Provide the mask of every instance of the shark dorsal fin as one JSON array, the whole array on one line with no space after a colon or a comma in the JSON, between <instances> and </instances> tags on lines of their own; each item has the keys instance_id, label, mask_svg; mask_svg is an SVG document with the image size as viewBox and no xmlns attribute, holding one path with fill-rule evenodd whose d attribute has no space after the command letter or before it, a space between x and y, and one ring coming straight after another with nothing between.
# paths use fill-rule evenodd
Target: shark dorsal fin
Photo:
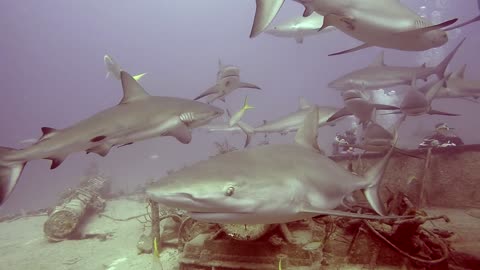
<instances>
[{"instance_id":1,"label":"shark dorsal fin","mask_svg":"<svg viewBox=\"0 0 480 270\"><path fill-rule=\"evenodd\" d=\"M295 138L295 142L300 145L317 151L323 154L323 152L318 145L317 141L318 133L319 109L317 105L311 107L308 113L305 117L303 124L297 132Z\"/></svg>"},{"instance_id":2,"label":"shark dorsal fin","mask_svg":"<svg viewBox=\"0 0 480 270\"><path fill-rule=\"evenodd\" d=\"M120 104L123 104L142 99L146 98L150 96L136 80L128 73L124 71L121 71L120 75L122 84L123 92L123 97L121 101L120 100Z\"/></svg>"},{"instance_id":3,"label":"shark dorsal fin","mask_svg":"<svg viewBox=\"0 0 480 270\"><path fill-rule=\"evenodd\" d=\"M455 78L464 79L464 77L467 65L465 63L458 71L453 73L450 78Z\"/></svg>"},{"instance_id":4,"label":"shark dorsal fin","mask_svg":"<svg viewBox=\"0 0 480 270\"><path fill-rule=\"evenodd\" d=\"M57 132L57 129L56 129L49 127L43 127L41 128L42 134L42 135L38 141L43 140L52 136Z\"/></svg>"},{"instance_id":5,"label":"shark dorsal fin","mask_svg":"<svg viewBox=\"0 0 480 270\"><path fill-rule=\"evenodd\" d=\"M385 66L384 61L384 51L381 51L379 54L369 66L370 67L380 67Z\"/></svg>"},{"instance_id":6,"label":"shark dorsal fin","mask_svg":"<svg viewBox=\"0 0 480 270\"><path fill-rule=\"evenodd\" d=\"M299 97L299 110L301 110L310 108L310 106L304 97Z\"/></svg>"}]
</instances>

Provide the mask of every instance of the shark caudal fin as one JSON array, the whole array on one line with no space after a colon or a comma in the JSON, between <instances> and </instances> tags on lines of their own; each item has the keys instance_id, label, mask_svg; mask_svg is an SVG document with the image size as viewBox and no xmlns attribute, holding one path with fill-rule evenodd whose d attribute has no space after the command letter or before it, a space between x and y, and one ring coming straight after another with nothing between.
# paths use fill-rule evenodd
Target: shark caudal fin
<instances>
[{"instance_id":1,"label":"shark caudal fin","mask_svg":"<svg viewBox=\"0 0 480 270\"><path fill-rule=\"evenodd\" d=\"M385 171L398 139L398 135L395 129L395 135L394 141L392 146L388 152L382 160L370 168L366 173L364 177L367 182L367 186L363 190L364 194L368 201L370 205L378 214L383 216L387 215L384 205L380 198L379 193L379 187L382 181Z\"/></svg>"},{"instance_id":2,"label":"shark caudal fin","mask_svg":"<svg viewBox=\"0 0 480 270\"><path fill-rule=\"evenodd\" d=\"M461 42L448 54L445 58L435 69L435 73L438 78L441 79L445 76L445 72L449 64L460 47L464 42L466 38L463 38Z\"/></svg>"},{"instance_id":3,"label":"shark caudal fin","mask_svg":"<svg viewBox=\"0 0 480 270\"><path fill-rule=\"evenodd\" d=\"M3 161L4 157L13 151L17 151L15 149L0 147L0 207L4 203L13 190L22 172L26 162L22 163L12 163Z\"/></svg>"}]
</instances>

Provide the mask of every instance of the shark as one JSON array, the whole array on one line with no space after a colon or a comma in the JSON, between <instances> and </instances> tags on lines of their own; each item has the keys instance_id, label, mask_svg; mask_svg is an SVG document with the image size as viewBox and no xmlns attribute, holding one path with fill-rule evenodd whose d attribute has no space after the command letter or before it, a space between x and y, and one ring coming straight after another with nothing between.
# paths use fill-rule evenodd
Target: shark
<instances>
[{"instance_id":1,"label":"shark","mask_svg":"<svg viewBox=\"0 0 480 270\"><path fill-rule=\"evenodd\" d=\"M272 224L285 223L313 217L319 215L330 215L356 218L377 219L394 218L388 215L378 193L387 164L392 154L392 150L379 162L369 169L363 178L353 174L323 154L317 143L318 131L318 106L311 107L295 137L295 144L271 144L230 152L198 162L164 177L146 189L147 197L165 206L185 210L190 217L199 221L223 224ZM362 190L370 205L377 214L360 214L334 210L355 190Z\"/></svg>"},{"instance_id":2,"label":"shark","mask_svg":"<svg viewBox=\"0 0 480 270\"><path fill-rule=\"evenodd\" d=\"M106 78L112 77L112 76L118 80L120 80L120 74L122 70L121 66L109 55L108 54L104 56L104 61L107 71ZM136 80L139 80L148 73L142 73L140 74L131 76Z\"/></svg>"},{"instance_id":3,"label":"shark","mask_svg":"<svg viewBox=\"0 0 480 270\"><path fill-rule=\"evenodd\" d=\"M337 121L338 119L346 116L353 115L358 118L360 124L362 124L364 128L372 121L372 118L375 114L376 110L397 110L401 108L395 106L382 104L371 103L369 99L365 94L358 90L350 90L342 92L342 97L345 103L345 107L339 110L327 119L327 122Z\"/></svg>"},{"instance_id":4,"label":"shark","mask_svg":"<svg viewBox=\"0 0 480 270\"><path fill-rule=\"evenodd\" d=\"M246 135L246 140L244 147L248 146L254 134L261 133L267 134L276 133L283 135L288 133L297 131L302 125L304 120L312 105L307 102L305 98L301 97L299 99L299 106L297 111L293 112L274 120L268 121L261 125L256 127L253 127L241 120L237 122L237 126L241 128ZM328 106L318 106L318 128L327 125L335 125L335 123L327 123L327 119L335 113L339 109Z\"/></svg>"},{"instance_id":5,"label":"shark","mask_svg":"<svg viewBox=\"0 0 480 270\"><path fill-rule=\"evenodd\" d=\"M400 111L386 114L395 114L402 113L408 116L419 116L427 114L434 115L459 116L459 114L455 114L436 110L433 109L431 104L433 100L438 92L448 79L450 74L444 78L435 83L426 93L419 91L416 87L414 78L411 86L407 91L400 105Z\"/></svg>"},{"instance_id":6,"label":"shark","mask_svg":"<svg viewBox=\"0 0 480 270\"><path fill-rule=\"evenodd\" d=\"M364 43L348 50L330 54L330 56L350 53L374 46L405 51L423 51L442 46L448 42L448 35L442 28L447 27L455 23L459 19L453 19L434 25L420 16L397 0L386 0L382 1L372 0L294 0L305 7L303 16L308 17L314 12L326 17L320 31L329 26L333 26L352 37ZM255 18L250 37L254 37L266 29L279 11L285 0L257 0Z\"/></svg>"},{"instance_id":7,"label":"shark","mask_svg":"<svg viewBox=\"0 0 480 270\"><path fill-rule=\"evenodd\" d=\"M103 157L107 155L113 146L119 147L131 144L139 141L162 136L172 136L182 143L187 145L192 140L191 129L206 124L223 114L223 110L214 106L191 100L173 97L150 96L135 79L125 71L121 71L120 74L123 91L123 97L118 105L109 108L71 126L63 129L56 129L48 127L42 127L43 134L39 140L30 146L23 149L0 147L0 205L5 201L14 188L27 162L39 159L47 159L52 161L50 169L55 169L73 152L85 151L87 153L95 153Z\"/></svg>"},{"instance_id":8,"label":"shark","mask_svg":"<svg viewBox=\"0 0 480 270\"><path fill-rule=\"evenodd\" d=\"M297 44L303 44L305 37L315 35L319 33L318 29L322 27L324 19L324 16L314 13L308 17L297 17L295 18L275 26L272 28L265 31L265 33L278 37L291 38L295 39ZM320 32L325 33L337 30L333 27L327 27Z\"/></svg>"},{"instance_id":9,"label":"shark","mask_svg":"<svg viewBox=\"0 0 480 270\"><path fill-rule=\"evenodd\" d=\"M465 40L465 37L437 66L431 67L427 67L425 63L419 67L389 66L384 63L384 51L381 52L369 66L356 70L344 75L328 84L329 87L338 90L343 91L352 89L367 90L376 90L401 85L410 85L413 77L424 80L426 81L431 75L435 75L439 79L443 78L445 72L449 64Z\"/></svg>"},{"instance_id":10,"label":"shark","mask_svg":"<svg viewBox=\"0 0 480 270\"><path fill-rule=\"evenodd\" d=\"M195 101L207 96L211 96L207 100L208 104L218 99L225 102L225 97L230 94L235 90L241 88L245 88L262 90L259 86L249 83L240 81L240 70L238 67L230 65L223 65L219 59L219 70L217 73L217 80L214 86L212 86L196 97L194 99Z\"/></svg>"}]
</instances>

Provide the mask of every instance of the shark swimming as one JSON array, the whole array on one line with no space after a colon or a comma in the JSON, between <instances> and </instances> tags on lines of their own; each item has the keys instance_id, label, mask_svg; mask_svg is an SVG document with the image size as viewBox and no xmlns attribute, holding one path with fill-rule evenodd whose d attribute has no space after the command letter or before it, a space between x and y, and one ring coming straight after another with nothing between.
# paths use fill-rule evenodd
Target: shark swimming
<instances>
[{"instance_id":1,"label":"shark swimming","mask_svg":"<svg viewBox=\"0 0 480 270\"><path fill-rule=\"evenodd\" d=\"M303 44L305 37L315 35L319 33L318 29L322 27L324 19L324 16L314 13L308 17L298 17L277 25L272 28L265 31L265 33L278 37L291 38L295 39L296 43ZM327 27L320 32L325 33L337 30L333 27Z\"/></svg>"},{"instance_id":2,"label":"shark swimming","mask_svg":"<svg viewBox=\"0 0 480 270\"><path fill-rule=\"evenodd\" d=\"M332 215L345 217L375 219L392 218L386 212L378 192L384 172L391 156L392 150L378 163L368 170L364 177L354 175L323 154L317 144L318 106L312 106L295 138L295 144L275 144L260 146L254 148L234 151L219 155L184 168L161 179L146 189L147 197L167 207L178 208L187 211L189 216L200 221L224 224L270 224L285 223L321 215ZM356 190L363 190L370 205L378 215L360 214L333 210L340 205L346 197Z\"/></svg>"},{"instance_id":3,"label":"shark swimming","mask_svg":"<svg viewBox=\"0 0 480 270\"><path fill-rule=\"evenodd\" d=\"M52 160L51 169L57 168L66 158L70 153L84 151L88 153L95 153L101 156L106 156L112 147L116 146L120 147L151 138L162 136L172 136L182 143L187 144L191 142L191 129L208 123L224 113L222 109L203 103L186 99L171 97L152 96L147 93L140 84L125 71L121 71L120 74L123 91L123 97L118 105L109 108L71 126L63 129L58 129L42 127L43 134L37 142L26 148L18 150L4 147L0 147L0 205L5 201L14 188L26 163L32 160L43 159Z\"/></svg>"},{"instance_id":4,"label":"shark swimming","mask_svg":"<svg viewBox=\"0 0 480 270\"><path fill-rule=\"evenodd\" d=\"M465 40L465 37L436 67L428 67L424 64L419 67L388 66L384 62L384 52L382 51L378 57L368 66L351 72L329 83L328 86L331 88L342 91L353 89L366 90L375 90L400 85L410 85L413 77L417 79L427 80L432 75L436 75L439 79L443 78L446 69L458 50Z\"/></svg>"},{"instance_id":5,"label":"shark swimming","mask_svg":"<svg viewBox=\"0 0 480 270\"><path fill-rule=\"evenodd\" d=\"M118 80L120 80L120 73L122 70L121 66L109 55L108 54L104 56L104 61L107 71L106 78L108 78L112 76ZM148 73L142 73L140 74L131 76L136 80L139 80Z\"/></svg>"},{"instance_id":6,"label":"shark swimming","mask_svg":"<svg viewBox=\"0 0 480 270\"><path fill-rule=\"evenodd\" d=\"M193 99L197 100L207 96L211 96L207 99L207 103L211 103L216 100L219 99L225 102L225 97L231 93L235 90L241 88L245 88L256 89L261 90L261 88L253 84L240 81L240 70L238 67L229 65L223 65L219 60L219 70L217 73L217 80L215 85L209 88L195 98Z\"/></svg>"},{"instance_id":7,"label":"shark swimming","mask_svg":"<svg viewBox=\"0 0 480 270\"><path fill-rule=\"evenodd\" d=\"M288 134L286 133L297 131L302 125L304 120L312 105L308 104L308 102L302 97L300 97L298 110L277 119L269 121L267 121L263 124L257 127L252 127L246 123L241 120L237 122L237 126L241 128L245 133L247 137L244 147L248 146L251 139L254 134L261 133L267 134L274 133L279 133L282 135ZM339 109L334 107L324 106L318 106L318 128L327 125L333 125L336 123L327 123L327 119L335 113Z\"/></svg>"},{"instance_id":8,"label":"shark swimming","mask_svg":"<svg viewBox=\"0 0 480 270\"><path fill-rule=\"evenodd\" d=\"M372 0L294 0L306 7L303 16L307 17L315 12L325 17L324 24L319 30L331 26L364 43L359 46L329 55L338 55L352 52L374 46L406 51L423 51L444 45L448 40L448 34L442 29L455 23L458 19L454 19L435 25L424 19L397 0L386 0L382 1ZM281 8L285 0L257 0L255 18L250 37L254 37L266 29Z\"/></svg>"},{"instance_id":9,"label":"shark swimming","mask_svg":"<svg viewBox=\"0 0 480 270\"><path fill-rule=\"evenodd\" d=\"M377 110L398 110L399 107L388 105L371 103L369 99L365 94L358 90L350 90L342 92L342 97L345 103L345 107L339 110L334 114L327 119L327 122L335 121L342 117L353 115L359 119L359 124L362 124L364 128L374 119L374 115Z\"/></svg>"}]
</instances>

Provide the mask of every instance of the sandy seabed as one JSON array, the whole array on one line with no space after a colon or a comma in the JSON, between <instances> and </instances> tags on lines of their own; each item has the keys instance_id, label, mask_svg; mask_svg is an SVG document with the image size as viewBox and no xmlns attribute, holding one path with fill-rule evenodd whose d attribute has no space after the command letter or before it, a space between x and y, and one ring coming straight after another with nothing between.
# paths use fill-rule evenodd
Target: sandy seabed
<instances>
[{"instance_id":1,"label":"sandy seabed","mask_svg":"<svg viewBox=\"0 0 480 270\"><path fill-rule=\"evenodd\" d=\"M157 269L152 267L152 255L148 254L138 255L136 246L140 236L144 232L143 225L135 219L127 221L116 221L103 217L93 217L84 229L83 233L113 233L112 237L104 241L98 239L70 240L54 243L48 241L43 232L43 224L47 219L47 216L29 217L0 223L0 270L23 270L27 269L44 270L67 270L84 269L92 270ZM114 200L107 202L104 214L117 218L126 218L146 213L145 204L129 200ZM178 269L178 252L174 249L165 249L161 254L160 258L164 270Z\"/></svg>"},{"instance_id":2,"label":"sandy seabed","mask_svg":"<svg viewBox=\"0 0 480 270\"><path fill-rule=\"evenodd\" d=\"M70 240L54 243L48 241L43 232L43 224L47 219L46 215L37 217L25 217L12 221L7 221L0 223L0 270L7 270L44 269L53 270L97 269L104 270L144 269L162 269L157 266L152 268L152 255L148 254L138 255L137 243L144 230L144 225L135 219L124 221L117 221L104 217L99 216L93 217L83 229L83 233L98 234L112 233L112 237L104 241L98 239ZM425 225L429 228L439 226L443 229L454 231L456 233L451 240L453 249L464 250L468 253L480 256L480 219L463 209L453 209L437 208L428 210L430 215L445 214L451 218L451 222L443 224L437 222ZM126 199L107 201L104 214L116 218L122 219L146 213L146 204ZM169 248L162 251L160 258L164 270L178 269L178 259L179 255L176 249ZM361 267L349 266L344 266L340 269L361 269Z\"/></svg>"}]
</instances>

